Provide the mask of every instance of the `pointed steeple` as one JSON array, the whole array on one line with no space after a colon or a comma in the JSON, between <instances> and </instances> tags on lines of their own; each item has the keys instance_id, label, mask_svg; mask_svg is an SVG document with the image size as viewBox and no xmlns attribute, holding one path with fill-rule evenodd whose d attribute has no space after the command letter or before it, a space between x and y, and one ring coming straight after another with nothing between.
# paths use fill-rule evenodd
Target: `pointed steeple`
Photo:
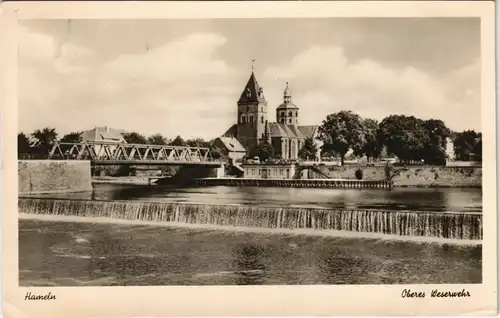
<instances>
[{"instance_id":1,"label":"pointed steeple","mask_svg":"<svg viewBox=\"0 0 500 318\"><path fill-rule=\"evenodd\" d=\"M284 102L287 103L291 103L291 96L292 98L291 92L288 85L288 82L286 82L286 87L284 91Z\"/></svg>"},{"instance_id":2,"label":"pointed steeple","mask_svg":"<svg viewBox=\"0 0 500 318\"><path fill-rule=\"evenodd\" d=\"M262 87L258 84L255 74L253 70L253 64L252 66L252 72L250 77L238 101L238 104L250 103L259 102L266 102L263 91Z\"/></svg>"}]
</instances>

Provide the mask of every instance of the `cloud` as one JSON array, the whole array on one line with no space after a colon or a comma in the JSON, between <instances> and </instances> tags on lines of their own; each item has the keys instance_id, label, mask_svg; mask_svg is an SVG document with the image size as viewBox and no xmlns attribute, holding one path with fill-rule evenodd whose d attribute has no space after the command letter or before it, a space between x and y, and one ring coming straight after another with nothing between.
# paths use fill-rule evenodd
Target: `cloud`
<instances>
[{"instance_id":1,"label":"cloud","mask_svg":"<svg viewBox=\"0 0 500 318\"><path fill-rule=\"evenodd\" d=\"M143 52L132 54L124 54L110 60L99 59L94 52L69 41L57 46L51 37L25 31L25 44L21 51L25 54L22 68L24 73L21 92L23 96L20 128L29 132L39 127L41 121L46 125L53 125L62 133L84 129L89 129L96 125L105 125L148 134L160 132L170 137L180 134L185 138L200 137L212 138L222 133L232 124L232 115L235 102L231 98L237 89L234 82L234 71L222 60L214 57L215 53L227 41L223 36L213 33L198 33L178 38L157 47L145 47ZM43 56L34 56L26 52L31 49L26 40L34 37L43 48ZM40 118L33 116L33 109L44 111ZM44 94L43 90L50 87L50 93ZM44 81L51 78L49 84Z\"/></svg>"},{"instance_id":2,"label":"cloud","mask_svg":"<svg viewBox=\"0 0 500 318\"><path fill-rule=\"evenodd\" d=\"M186 138L197 137L212 138L224 132L236 120L236 101L247 79L248 74L232 68L228 61L238 59L243 55L241 46L235 52L235 40L216 32L201 32L178 36L167 42L157 40L154 45L148 45L149 41L138 39L131 40L120 55L109 54L109 42L91 45L85 45L75 37L67 36L62 39L21 26L19 30L19 73L20 129L28 133L45 126L54 127L62 134L77 130L89 129L96 125L115 127L147 134L159 132L170 138L178 134ZM278 61L279 65L267 65L262 73L256 72L269 103L270 120L274 120L275 107L281 103L285 81L289 81L293 94L293 100L300 108L300 119L302 124L318 124L330 113L349 108L366 117L381 119L391 113L410 114L423 118L441 118L452 128L458 127L480 129L480 60L446 72L433 72L408 63L388 63L372 58L349 58L342 45L313 45Z\"/></svg>"},{"instance_id":3,"label":"cloud","mask_svg":"<svg viewBox=\"0 0 500 318\"><path fill-rule=\"evenodd\" d=\"M327 46L315 46L298 54L288 63L267 68L264 74L269 81L275 83L273 89L282 92L276 82L277 78L285 79L290 82L294 101L301 109L301 121L306 124L320 122L327 114L346 109L353 110L363 116L370 117L380 120L390 114L401 114L414 115L424 119L429 118L443 119L451 128L464 126L479 129L479 116L475 113L474 102L478 105L475 94L479 86L479 62L444 76L435 75L412 66L400 67L388 66L372 59L363 59L352 62L346 56L341 47ZM270 93L268 88L267 93L273 100L282 98L275 93ZM468 117L463 116L463 110L468 110ZM449 116L455 112L456 116Z\"/></svg>"}]
</instances>

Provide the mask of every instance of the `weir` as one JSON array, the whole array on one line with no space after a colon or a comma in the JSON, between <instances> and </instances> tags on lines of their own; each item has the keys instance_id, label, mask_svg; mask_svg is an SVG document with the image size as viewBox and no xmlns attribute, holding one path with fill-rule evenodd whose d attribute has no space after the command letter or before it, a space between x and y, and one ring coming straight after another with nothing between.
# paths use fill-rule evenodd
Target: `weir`
<instances>
[{"instance_id":1,"label":"weir","mask_svg":"<svg viewBox=\"0 0 500 318\"><path fill-rule=\"evenodd\" d=\"M384 180L350 180L328 179L261 179L239 178L200 178L198 179L192 179L189 183L199 186L231 186L242 187L246 186L267 187L303 188L350 188L363 189L367 188L376 189L392 189L392 182Z\"/></svg>"},{"instance_id":2,"label":"weir","mask_svg":"<svg viewBox=\"0 0 500 318\"><path fill-rule=\"evenodd\" d=\"M482 223L482 213L431 212L397 211L354 209L331 209L276 207L268 207L198 204L127 201L104 201L27 198L19 198L18 203L19 213L31 214L87 217L176 223L205 224L235 227L328 230L362 232L406 236L434 237L461 240L481 240L483 236Z\"/></svg>"}]
</instances>

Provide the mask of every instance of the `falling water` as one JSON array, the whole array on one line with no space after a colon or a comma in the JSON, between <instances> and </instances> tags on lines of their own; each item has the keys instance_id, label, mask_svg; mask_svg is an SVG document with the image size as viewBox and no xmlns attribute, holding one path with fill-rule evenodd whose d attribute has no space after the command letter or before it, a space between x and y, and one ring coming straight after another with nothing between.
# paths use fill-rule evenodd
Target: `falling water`
<instances>
[{"instance_id":1,"label":"falling water","mask_svg":"<svg viewBox=\"0 0 500 318\"><path fill-rule=\"evenodd\" d=\"M412 211L394 211L353 209L331 209L266 207L199 204L168 203L127 201L108 201L20 198L18 204L20 213L90 217L101 217L117 219L146 221L167 222L260 228L305 229L346 231L379 233L406 236L423 236L453 239L461 239L474 240L482 239L482 215L477 213L424 212Z\"/></svg>"}]
</instances>

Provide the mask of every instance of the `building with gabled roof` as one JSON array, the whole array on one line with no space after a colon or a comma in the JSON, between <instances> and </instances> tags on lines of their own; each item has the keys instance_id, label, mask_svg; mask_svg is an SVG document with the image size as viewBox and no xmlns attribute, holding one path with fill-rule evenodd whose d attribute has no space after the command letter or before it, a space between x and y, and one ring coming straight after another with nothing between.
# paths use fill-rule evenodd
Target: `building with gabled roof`
<instances>
[{"instance_id":1,"label":"building with gabled roof","mask_svg":"<svg viewBox=\"0 0 500 318\"><path fill-rule=\"evenodd\" d=\"M82 132L81 137L82 137L82 141L87 142L103 142L122 143L126 143L126 142L123 136L124 130L115 129L107 127L101 127L97 126L92 129Z\"/></svg>"},{"instance_id":2,"label":"building with gabled roof","mask_svg":"<svg viewBox=\"0 0 500 318\"><path fill-rule=\"evenodd\" d=\"M283 96L283 102L276 109L276 122L270 122L268 119L268 103L264 95L263 89L259 84L253 71L252 72L249 79L243 90L237 103L238 111L237 123L229 128L223 135L223 137L235 138L244 147L247 152L262 142L266 142L272 145L275 150L282 159L298 159L298 153L304 144L306 138L316 139L318 130L318 125L299 126L299 107L292 102L292 94L287 81Z\"/></svg>"}]
</instances>

